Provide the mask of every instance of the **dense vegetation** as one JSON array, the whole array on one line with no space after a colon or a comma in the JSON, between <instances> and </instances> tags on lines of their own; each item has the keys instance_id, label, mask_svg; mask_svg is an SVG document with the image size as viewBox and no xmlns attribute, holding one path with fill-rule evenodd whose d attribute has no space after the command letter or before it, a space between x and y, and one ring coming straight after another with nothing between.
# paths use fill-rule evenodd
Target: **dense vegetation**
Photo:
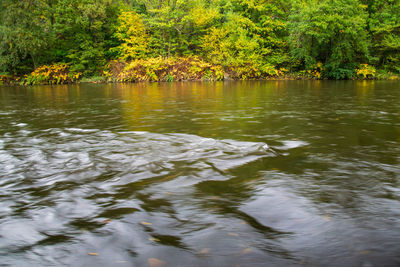
<instances>
[{"instance_id":1,"label":"dense vegetation","mask_svg":"<svg viewBox=\"0 0 400 267\"><path fill-rule=\"evenodd\" d=\"M15 76L27 75L23 81L27 83L44 82L70 82L81 77L101 76L120 81L192 79L205 78L211 79L236 78L260 78L295 75L304 77L340 79L384 77L400 75L400 0L394 0L164 0L128 0L122 1L100 0L1 0L0 5L0 76L5 82ZM51 71L58 70L62 78Z\"/></svg>"}]
</instances>

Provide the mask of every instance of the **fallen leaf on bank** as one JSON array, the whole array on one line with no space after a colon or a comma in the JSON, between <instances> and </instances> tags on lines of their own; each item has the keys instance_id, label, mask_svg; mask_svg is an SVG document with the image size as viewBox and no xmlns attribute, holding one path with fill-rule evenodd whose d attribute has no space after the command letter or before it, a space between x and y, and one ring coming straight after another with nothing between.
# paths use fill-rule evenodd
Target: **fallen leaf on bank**
<instances>
[{"instance_id":1,"label":"fallen leaf on bank","mask_svg":"<svg viewBox=\"0 0 400 267\"><path fill-rule=\"evenodd\" d=\"M112 219L107 219L101 222L102 224L106 224L110 222L111 220Z\"/></svg>"},{"instance_id":2,"label":"fallen leaf on bank","mask_svg":"<svg viewBox=\"0 0 400 267\"><path fill-rule=\"evenodd\" d=\"M160 239L154 237L150 237L149 240L152 241L156 242L160 242Z\"/></svg>"},{"instance_id":3,"label":"fallen leaf on bank","mask_svg":"<svg viewBox=\"0 0 400 267\"><path fill-rule=\"evenodd\" d=\"M143 225L152 225L152 223L143 221L140 223Z\"/></svg>"},{"instance_id":4,"label":"fallen leaf on bank","mask_svg":"<svg viewBox=\"0 0 400 267\"><path fill-rule=\"evenodd\" d=\"M161 267L165 266L166 262L163 261L159 259L155 258L149 258L148 261L149 266L152 267Z\"/></svg>"},{"instance_id":5,"label":"fallen leaf on bank","mask_svg":"<svg viewBox=\"0 0 400 267\"><path fill-rule=\"evenodd\" d=\"M98 256L100 254L93 252L89 252L88 255L94 256Z\"/></svg>"}]
</instances>

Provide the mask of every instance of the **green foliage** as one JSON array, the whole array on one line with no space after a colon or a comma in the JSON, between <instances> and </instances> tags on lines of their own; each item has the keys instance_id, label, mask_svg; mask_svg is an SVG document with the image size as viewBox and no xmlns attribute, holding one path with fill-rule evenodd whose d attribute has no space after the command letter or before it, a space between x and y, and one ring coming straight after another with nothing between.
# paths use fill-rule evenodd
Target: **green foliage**
<instances>
[{"instance_id":1,"label":"green foliage","mask_svg":"<svg viewBox=\"0 0 400 267\"><path fill-rule=\"evenodd\" d=\"M116 18L116 7L111 0L35 0L25 1L3 0L0 5L0 70L15 73L26 73L43 64L62 61L71 63L71 69L84 72L86 74L92 74L106 63L106 54L107 48L111 43L112 36L111 27Z\"/></svg>"},{"instance_id":2,"label":"green foliage","mask_svg":"<svg viewBox=\"0 0 400 267\"><path fill-rule=\"evenodd\" d=\"M150 51L152 56L159 56L168 57L176 55L192 55L197 51L200 37L204 28L212 24L215 12L205 11L203 1L190 0L184 1L176 0L174 1L137 1L145 7L144 18L145 23L152 37L150 43L151 50ZM198 13L204 11L203 15Z\"/></svg>"},{"instance_id":3,"label":"green foliage","mask_svg":"<svg viewBox=\"0 0 400 267\"><path fill-rule=\"evenodd\" d=\"M14 76L30 73L40 66L66 62L70 71L81 72L86 77L103 75L109 78L116 77L109 67L122 68L118 73L126 73L128 80L222 79L226 76L239 79L251 79L275 77L291 72L307 78L318 79L329 78L334 79L371 78L373 67L376 71L375 77L394 77L400 73L400 0L196 0L45 0L31 0L27 1L1 0L0 5L0 72ZM168 71L173 70L183 71L182 76ZM182 64L176 61L179 57L183 60Z\"/></svg>"},{"instance_id":4,"label":"green foliage","mask_svg":"<svg viewBox=\"0 0 400 267\"><path fill-rule=\"evenodd\" d=\"M395 72L400 74L400 1L396 0L378 0L374 1L368 0L370 1L365 1L367 5L367 9L369 14L369 26L371 33L373 55L376 55L377 65L383 66L386 70Z\"/></svg>"},{"instance_id":5,"label":"green foliage","mask_svg":"<svg viewBox=\"0 0 400 267\"><path fill-rule=\"evenodd\" d=\"M377 70L375 76L376 79L387 80L400 80L400 75L394 73L389 71L384 70L380 69L382 70Z\"/></svg>"},{"instance_id":6,"label":"green foliage","mask_svg":"<svg viewBox=\"0 0 400 267\"><path fill-rule=\"evenodd\" d=\"M305 70L309 69L318 62L322 62L325 68L323 75L328 78L341 79L350 78L354 75L354 70L357 64L368 58L368 47L366 26L367 24L365 7L356 0L308 0L304 1L296 1L292 9L290 20L290 34L289 39L292 50L292 54L294 58L304 64Z\"/></svg>"},{"instance_id":7,"label":"green foliage","mask_svg":"<svg viewBox=\"0 0 400 267\"><path fill-rule=\"evenodd\" d=\"M93 75L102 66L106 63L106 51L109 50L108 44L112 37L112 26L115 22L117 17L117 8L111 0L58 0L53 12L54 20L54 30L58 38L54 47L58 51L55 53L61 55L61 59L71 63L71 70L83 72L84 75Z\"/></svg>"},{"instance_id":8,"label":"green foliage","mask_svg":"<svg viewBox=\"0 0 400 267\"><path fill-rule=\"evenodd\" d=\"M47 51L52 38L50 22L46 18L44 14L49 9L48 1L22 1L4 0L0 2L0 71L8 72L13 74L20 73L25 73L44 61L43 58L49 55Z\"/></svg>"},{"instance_id":9,"label":"green foliage","mask_svg":"<svg viewBox=\"0 0 400 267\"><path fill-rule=\"evenodd\" d=\"M165 79L167 82L173 82L174 78L172 75L168 74L167 75Z\"/></svg>"},{"instance_id":10,"label":"green foliage","mask_svg":"<svg viewBox=\"0 0 400 267\"><path fill-rule=\"evenodd\" d=\"M204 53L204 57L211 62L219 64L241 66L253 62L262 62L261 48L258 37L253 35L246 28L252 26L252 22L246 18L236 15L229 16L229 22L219 29L213 28L210 33L203 38L202 46Z\"/></svg>"},{"instance_id":11,"label":"green foliage","mask_svg":"<svg viewBox=\"0 0 400 267\"><path fill-rule=\"evenodd\" d=\"M245 66L257 66L262 69L284 64L288 62L287 45L284 37L286 30L286 24L283 20L283 11L278 7L279 1L238 1L232 1L232 8L224 14L224 23L217 27L212 27L207 34L202 39L202 44L203 56L211 62L219 64L228 65L241 68Z\"/></svg>"}]
</instances>

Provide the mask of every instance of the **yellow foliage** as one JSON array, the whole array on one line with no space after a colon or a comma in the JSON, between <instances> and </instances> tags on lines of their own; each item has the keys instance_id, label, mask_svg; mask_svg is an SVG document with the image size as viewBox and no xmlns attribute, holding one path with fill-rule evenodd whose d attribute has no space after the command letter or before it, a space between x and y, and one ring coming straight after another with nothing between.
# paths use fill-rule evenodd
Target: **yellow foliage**
<instances>
[{"instance_id":1,"label":"yellow foliage","mask_svg":"<svg viewBox=\"0 0 400 267\"><path fill-rule=\"evenodd\" d=\"M128 63L114 61L109 64L105 73L110 80L115 80L121 82L159 81L164 81L201 80L222 80L224 77L224 72L223 67L209 63L195 56L193 57L184 57L168 58L156 57L158 58L140 59L134 60Z\"/></svg>"},{"instance_id":2,"label":"yellow foliage","mask_svg":"<svg viewBox=\"0 0 400 267\"><path fill-rule=\"evenodd\" d=\"M81 75L81 73L70 72L68 68L68 64L62 63L50 65L45 65L41 66L34 70L31 74L26 76L24 82L26 84L32 85L37 84L60 84L71 83L79 79Z\"/></svg>"},{"instance_id":3,"label":"yellow foliage","mask_svg":"<svg viewBox=\"0 0 400 267\"><path fill-rule=\"evenodd\" d=\"M197 7L193 9L192 9L190 13L190 17L194 24L199 27L205 27L210 24L221 16L218 10L217 9L213 9L201 7Z\"/></svg>"},{"instance_id":4,"label":"yellow foliage","mask_svg":"<svg viewBox=\"0 0 400 267\"><path fill-rule=\"evenodd\" d=\"M19 80L19 78L14 76L5 74L6 75L0 75L0 85L3 84L10 84L14 83Z\"/></svg>"},{"instance_id":5,"label":"yellow foliage","mask_svg":"<svg viewBox=\"0 0 400 267\"><path fill-rule=\"evenodd\" d=\"M120 58L124 60L130 60L139 59L145 57L148 47L149 41L149 37L146 32L145 27L143 23L141 18L133 11L122 11L118 18L119 25L116 29L115 37L121 41L121 45L116 48L120 54Z\"/></svg>"},{"instance_id":6,"label":"yellow foliage","mask_svg":"<svg viewBox=\"0 0 400 267\"><path fill-rule=\"evenodd\" d=\"M236 64L238 65L228 67L230 76L233 78L239 78L243 80L250 79L260 79L275 76L279 76L280 74L278 70L276 70L274 66L267 64L247 63L245 64Z\"/></svg>"},{"instance_id":7,"label":"yellow foliage","mask_svg":"<svg viewBox=\"0 0 400 267\"><path fill-rule=\"evenodd\" d=\"M227 39L229 33L227 29L221 28L215 28L215 27L210 30L210 33L203 37L202 42L202 47L206 54L208 59L215 64L219 64L225 61L230 55L230 50L229 46L231 45Z\"/></svg>"},{"instance_id":8,"label":"yellow foliage","mask_svg":"<svg viewBox=\"0 0 400 267\"><path fill-rule=\"evenodd\" d=\"M324 69L323 64L320 62L319 62L314 65L308 70L306 72L306 76L313 79L321 79L322 77L322 73Z\"/></svg>"},{"instance_id":9,"label":"yellow foliage","mask_svg":"<svg viewBox=\"0 0 400 267\"><path fill-rule=\"evenodd\" d=\"M356 70L357 76L362 78L364 79L373 78L375 77L376 69L374 67L367 64L360 64L360 67L357 69Z\"/></svg>"}]
</instances>

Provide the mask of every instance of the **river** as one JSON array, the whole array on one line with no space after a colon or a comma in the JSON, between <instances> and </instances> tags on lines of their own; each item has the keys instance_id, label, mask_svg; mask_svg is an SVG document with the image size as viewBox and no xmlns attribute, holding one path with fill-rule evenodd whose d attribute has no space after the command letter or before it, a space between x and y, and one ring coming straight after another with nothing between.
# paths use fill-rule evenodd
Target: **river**
<instances>
[{"instance_id":1,"label":"river","mask_svg":"<svg viewBox=\"0 0 400 267\"><path fill-rule=\"evenodd\" d=\"M122 84L89 84L23 87L0 86L0 266L309 266L400 266L400 81L234 81L228 82L193 82Z\"/></svg>"}]
</instances>

